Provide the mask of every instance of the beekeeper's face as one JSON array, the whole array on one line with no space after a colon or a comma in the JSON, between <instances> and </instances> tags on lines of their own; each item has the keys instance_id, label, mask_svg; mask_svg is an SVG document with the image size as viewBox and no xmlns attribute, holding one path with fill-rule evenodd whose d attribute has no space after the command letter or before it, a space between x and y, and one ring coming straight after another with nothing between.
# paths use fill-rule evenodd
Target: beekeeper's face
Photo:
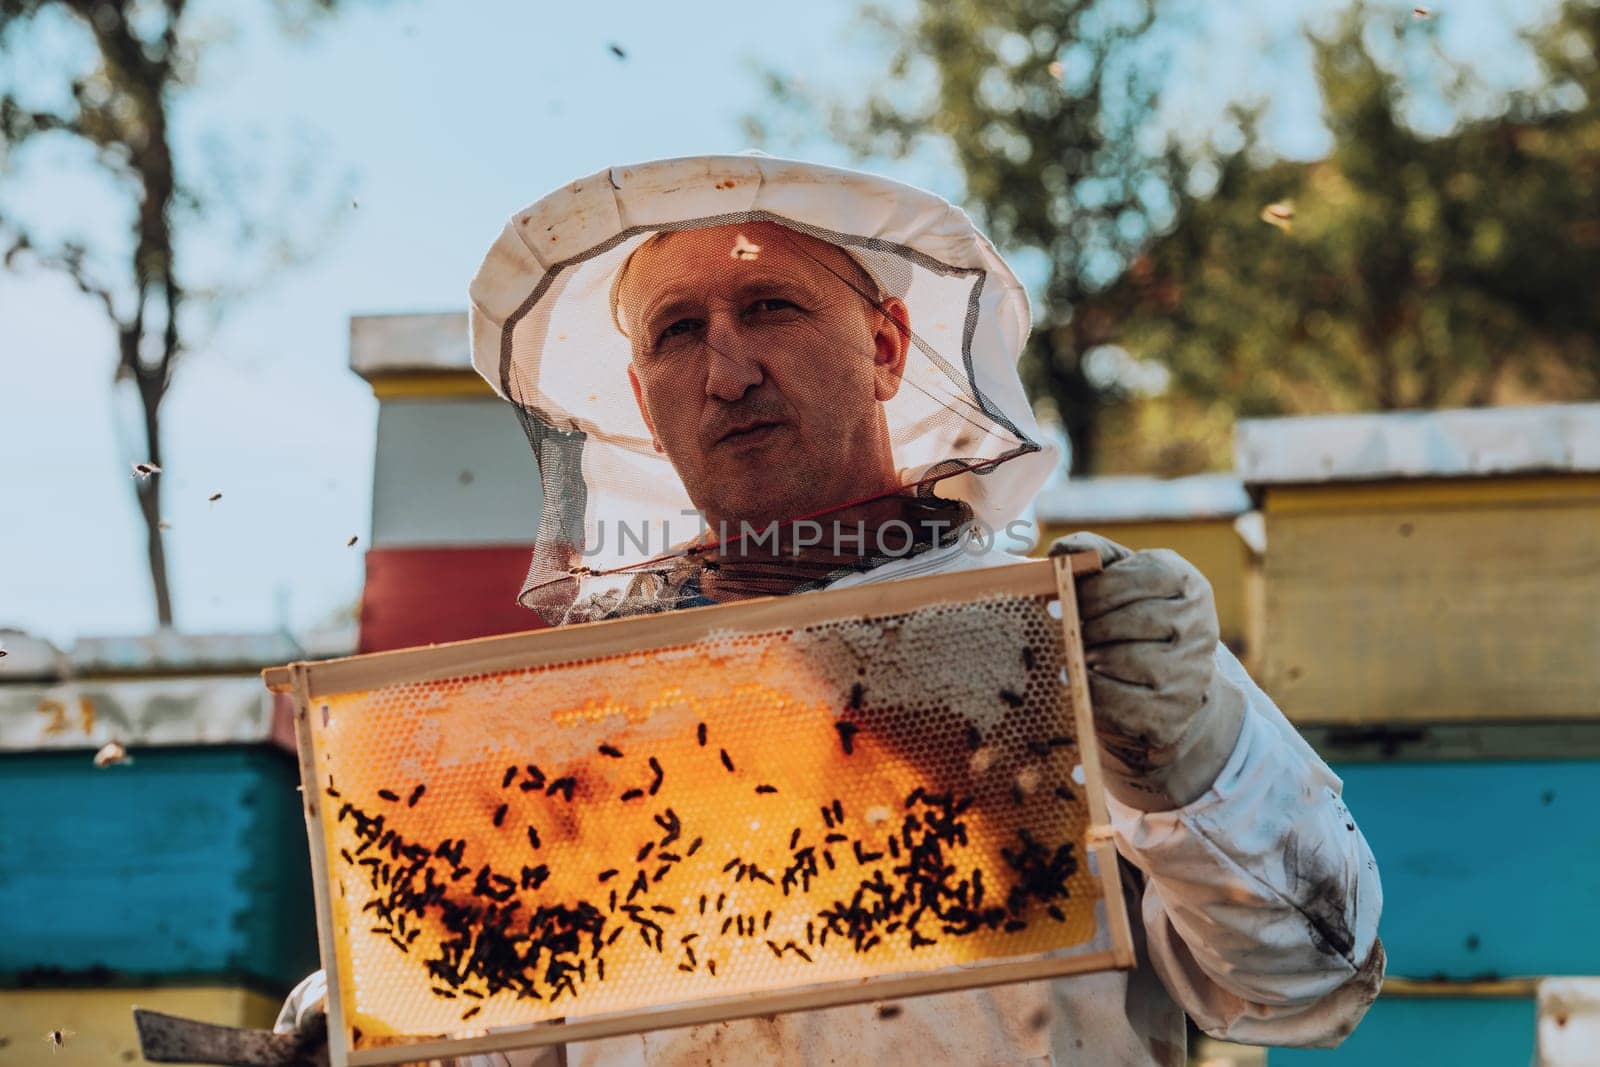
<instances>
[{"instance_id":1,"label":"beekeeper's face","mask_svg":"<svg viewBox=\"0 0 1600 1067\"><path fill-rule=\"evenodd\" d=\"M882 404L896 394L905 365L910 327L903 303L892 298L873 304L874 284L856 262L838 247L768 222L667 233L644 244L630 259L617 286L617 317L633 345L629 379L657 448L669 457L696 506L710 523L759 523L803 517L898 487Z\"/></svg>"}]
</instances>

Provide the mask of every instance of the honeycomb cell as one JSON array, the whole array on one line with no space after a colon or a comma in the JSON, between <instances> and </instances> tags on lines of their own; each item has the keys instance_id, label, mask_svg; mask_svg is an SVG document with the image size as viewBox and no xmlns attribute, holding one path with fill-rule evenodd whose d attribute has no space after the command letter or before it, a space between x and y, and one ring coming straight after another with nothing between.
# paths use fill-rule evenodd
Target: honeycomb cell
<instances>
[{"instance_id":1,"label":"honeycomb cell","mask_svg":"<svg viewBox=\"0 0 1600 1067\"><path fill-rule=\"evenodd\" d=\"M468 1036L493 1028L1066 950L1091 940L1099 888L1082 851L1088 811L1072 770L1080 764L1059 625L1042 598L998 597L886 616L755 633L720 632L694 645L327 697L311 720L330 876L341 996L358 1047L423 1036Z\"/></svg>"}]
</instances>

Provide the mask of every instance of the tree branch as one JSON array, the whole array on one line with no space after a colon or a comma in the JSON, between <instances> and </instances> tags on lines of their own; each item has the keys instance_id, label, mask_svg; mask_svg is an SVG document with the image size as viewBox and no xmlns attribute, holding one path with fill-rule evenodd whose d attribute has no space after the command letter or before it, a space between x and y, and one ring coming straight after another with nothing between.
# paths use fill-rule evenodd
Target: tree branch
<instances>
[{"instance_id":1,"label":"tree branch","mask_svg":"<svg viewBox=\"0 0 1600 1067\"><path fill-rule=\"evenodd\" d=\"M0 220L0 240L4 240L5 250L0 259L0 265L7 269L15 269L18 261L26 257L45 269L64 273L82 293L95 299L101 304L109 321L120 330L126 325L116 312L115 301L111 288L93 278L85 262L87 252L84 246L69 242L52 252L39 249L28 235L12 227L13 234L6 240L4 220Z\"/></svg>"}]
</instances>

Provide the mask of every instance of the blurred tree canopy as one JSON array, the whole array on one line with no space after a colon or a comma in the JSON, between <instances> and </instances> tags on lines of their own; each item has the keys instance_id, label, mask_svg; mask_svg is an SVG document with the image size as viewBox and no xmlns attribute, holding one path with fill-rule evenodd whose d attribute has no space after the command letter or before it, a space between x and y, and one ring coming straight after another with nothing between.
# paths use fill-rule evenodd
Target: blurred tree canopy
<instances>
[{"instance_id":1,"label":"blurred tree canopy","mask_svg":"<svg viewBox=\"0 0 1600 1067\"><path fill-rule=\"evenodd\" d=\"M1222 161L1214 193L1184 200L1177 225L1139 257L1116 286L1128 299L1121 344L1172 369L1177 391L1196 397L1226 397L1240 415L1338 410L1423 408L1593 396L1600 385L1600 71L1594 59L1600 39L1600 6L1573 3L1536 41L1549 78L1539 91L1513 94L1499 116L1463 122L1443 137L1419 134L1402 120L1403 78L1377 63L1367 42L1374 31L1415 38L1391 43L1427 52L1437 68L1446 62L1431 51L1427 23L1397 31L1356 8L1313 49L1334 150L1316 163L1256 163L1246 151Z\"/></svg>"},{"instance_id":2,"label":"blurred tree canopy","mask_svg":"<svg viewBox=\"0 0 1600 1067\"><path fill-rule=\"evenodd\" d=\"M19 269L30 265L63 273L102 310L117 338L115 381L133 385L141 411L145 462L157 469L162 463L160 409L195 321L186 311L199 294L215 316L219 290L186 273L184 231L214 224L226 212L239 220L236 252L262 235L258 221L247 218L237 191L186 171L176 132L182 101L195 87L205 49L226 37L214 14L203 24L184 0L0 0L0 56L10 74L0 77L0 192L16 176L28 153L51 146L86 149L90 167L105 176L130 205L127 234L50 235L38 221L0 202L0 266ZM133 481L146 532L146 546L159 624L166 628L173 620L160 513L160 470ZM337 8L341 0L274 0L272 11L282 29L298 33ZM38 60L48 56L72 58L47 68ZM59 153L46 161L58 181ZM32 67L33 79L17 74Z\"/></svg>"},{"instance_id":3,"label":"blurred tree canopy","mask_svg":"<svg viewBox=\"0 0 1600 1067\"><path fill-rule=\"evenodd\" d=\"M1419 79L1448 104L1475 91L1474 76L1438 49L1433 21L1357 3L1311 44L1332 151L1312 163L1275 159L1256 133L1256 114L1235 109L1244 143L1199 157L1153 131L1150 119L1163 94L1184 91L1165 79L1171 44L1184 30L1180 8L1161 0L920 0L908 19L871 16L897 43L886 86L863 105L835 104L833 128L859 154L908 155L924 136L944 141L965 180L967 205L1006 252L1043 260L1042 301L1022 369L1035 398L1058 415L1073 445L1074 471L1143 469L1170 475L1227 463L1226 440L1234 416L1584 398L1600 384L1600 92L1600 4L1571 0L1531 41L1544 68L1539 88L1505 95L1492 117L1460 120L1442 135L1419 132L1405 119L1406 94Z\"/></svg>"}]
</instances>

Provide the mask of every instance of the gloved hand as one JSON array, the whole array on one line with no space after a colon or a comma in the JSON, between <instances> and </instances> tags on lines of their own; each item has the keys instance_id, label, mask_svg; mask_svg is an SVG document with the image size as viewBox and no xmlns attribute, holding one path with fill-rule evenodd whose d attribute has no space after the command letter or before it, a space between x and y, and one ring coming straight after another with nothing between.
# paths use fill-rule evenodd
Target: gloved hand
<instances>
[{"instance_id":1,"label":"gloved hand","mask_svg":"<svg viewBox=\"0 0 1600 1067\"><path fill-rule=\"evenodd\" d=\"M1144 811L1168 810L1188 804L1208 790L1234 750L1245 715L1244 695L1216 673L1218 626L1211 586L1200 572L1176 553L1163 549L1135 552L1098 535L1080 531L1054 542L1049 555L1095 550L1104 570L1078 579L1077 590L1091 700L1108 791L1120 801Z\"/></svg>"},{"instance_id":2,"label":"gloved hand","mask_svg":"<svg viewBox=\"0 0 1600 1067\"><path fill-rule=\"evenodd\" d=\"M273 1028L275 1033L313 1033L320 1027L325 1034L327 985L324 972L319 970L312 973L298 983L286 997Z\"/></svg>"}]
</instances>

